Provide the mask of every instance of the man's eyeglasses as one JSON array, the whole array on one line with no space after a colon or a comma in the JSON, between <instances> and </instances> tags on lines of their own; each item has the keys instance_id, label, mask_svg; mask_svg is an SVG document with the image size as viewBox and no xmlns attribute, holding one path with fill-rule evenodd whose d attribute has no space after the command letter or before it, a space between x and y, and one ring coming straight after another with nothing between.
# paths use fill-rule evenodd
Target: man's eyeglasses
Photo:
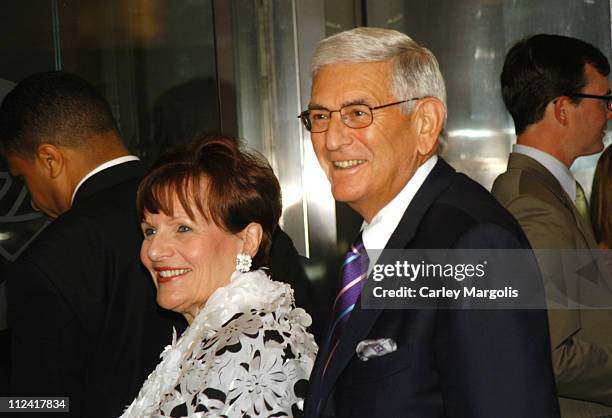
<instances>
[{"instance_id":1,"label":"man's eyeglasses","mask_svg":"<svg viewBox=\"0 0 612 418\"><path fill-rule=\"evenodd\" d=\"M328 131L332 113L339 112L343 123L350 128L357 129L365 128L371 125L373 121L373 111L379 109L400 104L407 102L421 99L423 97L418 97L374 107L363 104L357 104L345 106L337 110L319 109L309 109L302 112L298 117L302 122L306 129L312 133L319 133Z\"/></svg>"},{"instance_id":2,"label":"man's eyeglasses","mask_svg":"<svg viewBox=\"0 0 612 418\"><path fill-rule=\"evenodd\" d=\"M597 99L601 100L605 102L606 109L609 111L612 111L612 95L603 96L597 95L579 93L575 93L570 95L569 96L569 97L578 98L584 98Z\"/></svg>"}]
</instances>

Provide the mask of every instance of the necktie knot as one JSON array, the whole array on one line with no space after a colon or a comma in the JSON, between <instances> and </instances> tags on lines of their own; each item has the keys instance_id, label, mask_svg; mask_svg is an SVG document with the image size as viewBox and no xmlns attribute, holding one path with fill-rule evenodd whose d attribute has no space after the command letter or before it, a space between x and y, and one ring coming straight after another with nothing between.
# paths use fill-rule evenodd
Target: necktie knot
<instances>
[{"instance_id":1,"label":"necktie knot","mask_svg":"<svg viewBox=\"0 0 612 418\"><path fill-rule=\"evenodd\" d=\"M367 253L365 247L361 238L361 232L359 235L346 253L344 257L344 261L342 267L342 272L343 284L346 277L352 275L348 272L352 272L357 269L361 269L363 265L367 258Z\"/></svg>"},{"instance_id":2,"label":"necktie knot","mask_svg":"<svg viewBox=\"0 0 612 418\"><path fill-rule=\"evenodd\" d=\"M369 261L368 255L362 240L362 234L360 233L345 255L342 270L342 287L358 278L365 279L365 275L367 272Z\"/></svg>"}]
</instances>

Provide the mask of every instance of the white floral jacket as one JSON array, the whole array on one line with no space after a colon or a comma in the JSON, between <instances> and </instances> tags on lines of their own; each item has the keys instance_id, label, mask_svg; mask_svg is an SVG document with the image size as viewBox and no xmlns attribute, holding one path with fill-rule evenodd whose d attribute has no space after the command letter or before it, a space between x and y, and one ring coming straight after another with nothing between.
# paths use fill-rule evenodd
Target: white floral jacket
<instances>
[{"instance_id":1,"label":"white floral jacket","mask_svg":"<svg viewBox=\"0 0 612 418\"><path fill-rule=\"evenodd\" d=\"M216 290L178 341L175 334L172 344L163 351L161 361L145 382L138 396L126 410L121 418L164 417L284 417L300 416L308 380L317 351L313 336L306 331L312 320L303 309L294 307L292 290L289 285L271 280L263 270L247 273L235 273L227 286Z\"/></svg>"}]
</instances>

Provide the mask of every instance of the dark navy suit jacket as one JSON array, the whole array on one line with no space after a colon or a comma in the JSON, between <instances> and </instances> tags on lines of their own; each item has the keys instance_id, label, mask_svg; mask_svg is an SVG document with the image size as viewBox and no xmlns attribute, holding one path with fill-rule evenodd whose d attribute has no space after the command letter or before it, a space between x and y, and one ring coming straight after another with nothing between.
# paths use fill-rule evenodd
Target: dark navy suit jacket
<instances>
[{"instance_id":1,"label":"dark navy suit jacket","mask_svg":"<svg viewBox=\"0 0 612 418\"><path fill-rule=\"evenodd\" d=\"M305 417L392 417L439 418L443 417L482 418L546 418L559 416L552 370L546 311L542 310L362 309L358 302L350 317L337 349L323 377L322 369L330 349L328 344L322 344L310 381L310 391L305 408ZM482 187L464 175L456 173L447 163L440 159L408 207L387 245L386 249L430 249L529 248L527 240L514 218ZM397 343L397 351L363 362L356 357L356 346L361 340L391 338Z\"/></svg>"}]
</instances>

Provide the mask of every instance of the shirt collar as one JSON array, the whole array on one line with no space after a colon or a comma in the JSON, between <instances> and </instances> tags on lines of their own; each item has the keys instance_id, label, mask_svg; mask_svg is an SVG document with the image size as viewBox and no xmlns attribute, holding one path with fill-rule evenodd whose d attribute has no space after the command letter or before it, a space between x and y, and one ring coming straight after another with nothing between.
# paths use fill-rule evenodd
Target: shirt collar
<instances>
[{"instance_id":1,"label":"shirt collar","mask_svg":"<svg viewBox=\"0 0 612 418\"><path fill-rule=\"evenodd\" d=\"M72 194L71 201L71 207L74 202L75 197L79 189L87 179L100 172L111 167L127 162L132 161L136 161L140 158L132 155L127 155L129 156L124 156L110 160L98 166L91 171L81 179L75 188Z\"/></svg>"},{"instance_id":2,"label":"shirt collar","mask_svg":"<svg viewBox=\"0 0 612 418\"><path fill-rule=\"evenodd\" d=\"M564 164L550 154L530 146L515 144L513 147L513 152L519 154L525 155L532 158L545 167L555 178L559 182L563 189L568 195L572 201L576 201L576 181L571 172Z\"/></svg>"},{"instance_id":3,"label":"shirt collar","mask_svg":"<svg viewBox=\"0 0 612 418\"><path fill-rule=\"evenodd\" d=\"M434 155L421 165L399 193L384 207L373 217L370 223L364 222L362 226L362 238L366 250L380 250L384 249L388 241L395 230L407 208L429 174L432 171L438 160L437 155Z\"/></svg>"}]
</instances>

